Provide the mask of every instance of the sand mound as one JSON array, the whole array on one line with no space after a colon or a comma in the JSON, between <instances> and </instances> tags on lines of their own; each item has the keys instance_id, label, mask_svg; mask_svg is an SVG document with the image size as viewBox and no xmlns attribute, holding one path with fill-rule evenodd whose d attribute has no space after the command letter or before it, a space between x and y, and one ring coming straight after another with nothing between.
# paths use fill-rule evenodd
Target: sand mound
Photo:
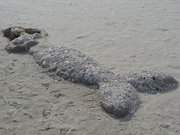
<instances>
[{"instance_id":1,"label":"sand mound","mask_svg":"<svg viewBox=\"0 0 180 135\"><path fill-rule=\"evenodd\" d=\"M12 53L21 53L28 52L31 47L37 45L39 43L37 39L42 38L42 34L41 30L32 28L26 28L20 27L14 26L16 27L12 27L2 30L2 32L4 36L5 37L9 39L9 43L8 44L5 48L7 52Z\"/></svg>"},{"instance_id":2,"label":"sand mound","mask_svg":"<svg viewBox=\"0 0 180 135\"><path fill-rule=\"evenodd\" d=\"M176 79L173 77L169 75L167 75L163 73L152 72L144 71L145 72L137 73L129 75L127 79L129 83L135 87L137 91L142 92L150 93L153 94L165 92L173 90L177 88L178 87L178 83Z\"/></svg>"},{"instance_id":3,"label":"sand mound","mask_svg":"<svg viewBox=\"0 0 180 135\"><path fill-rule=\"evenodd\" d=\"M102 107L103 107L105 111L111 114L115 117L123 117L130 118L134 113L137 109L140 103L140 101L137 94L135 89L129 84L124 82L114 81L113 82L105 83L101 85L100 90L100 96L101 102L100 102Z\"/></svg>"}]
</instances>

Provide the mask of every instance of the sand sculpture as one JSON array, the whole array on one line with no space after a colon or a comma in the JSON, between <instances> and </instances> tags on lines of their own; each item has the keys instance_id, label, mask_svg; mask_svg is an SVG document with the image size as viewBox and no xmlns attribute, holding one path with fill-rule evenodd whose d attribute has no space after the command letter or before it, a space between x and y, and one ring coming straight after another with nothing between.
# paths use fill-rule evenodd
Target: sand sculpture
<instances>
[{"instance_id":1,"label":"sand sculpture","mask_svg":"<svg viewBox=\"0 0 180 135\"><path fill-rule=\"evenodd\" d=\"M178 88L178 83L176 79L171 76L163 73L150 72L144 71L144 72L126 75L125 77L121 77L108 70L102 66L96 61L92 58L87 56L78 50L65 47L51 47L49 48L41 49L33 51L30 52L37 64L44 68L49 75L54 78L62 78L69 81L82 84L88 86L93 86L98 93L99 97L100 104L105 111L111 115L119 118L132 116L139 106L140 100L137 92L144 92L153 94L158 93L169 91ZM5 37L9 39L9 43L5 49L10 53L28 53L31 47L38 44L38 39L43 37L42 31L38 29L18 27L11 27L2 31Z\"/></svg>"}]
</instances>

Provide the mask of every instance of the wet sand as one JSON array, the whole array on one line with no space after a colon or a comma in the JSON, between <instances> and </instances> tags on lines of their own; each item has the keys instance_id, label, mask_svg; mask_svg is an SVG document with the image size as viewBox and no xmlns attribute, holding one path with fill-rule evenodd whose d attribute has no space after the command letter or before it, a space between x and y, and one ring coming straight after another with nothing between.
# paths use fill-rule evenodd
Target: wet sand
<instances>
[{"instance_id":1,"label":"wet sand","mask_svg":"<svg viewBox=\"0 0 180 135\"><path fill-rule=\"evenodd\" d=\"M15 25L40 28L44 29L48 32L49 36L41 42L41 46L65 46L77 49L92 57L102 64L116 73L123 74L129 72L134 72L145 69L148 70L162 71L172 75L180 82L180 41L179 37L180 33L180 11L179 6L180 2L176 0L168 0L158 1L154 0L148 1L135 0L137 1L123 0L119 1L99 0L94 1L92 0L31 0L0 0L0 29ZM140 94L142 103L135 115L130 121L118 120L111 117L100 109L97 95L93 90L81 85L75 84L65 81L56 81L46 75L33 59L30 55L9 54L4 50L7 40L0 35L0 92L0 134L5 135L54 135L58 134L63 135L108 135L110 134L115 135L119 134L128 135L140 135L144 134L149 135L179 135L180 131L180 105L179 101L180 95L180 88L174 91L163 94L152 95L146 94Z\"/></svg>"}]
</instances>

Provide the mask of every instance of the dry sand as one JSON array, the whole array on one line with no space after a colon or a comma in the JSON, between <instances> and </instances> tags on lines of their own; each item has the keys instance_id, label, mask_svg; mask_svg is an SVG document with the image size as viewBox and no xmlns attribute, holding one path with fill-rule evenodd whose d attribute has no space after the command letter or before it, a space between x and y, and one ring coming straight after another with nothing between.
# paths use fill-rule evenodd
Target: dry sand
<instances>
[{"instance_id":1,"label":"dry sand","mask_svg":"<svg viewBox=\"0 0 180 135\"><path fill-rule=\"evenodd\" d=\"M49 32L49 37L42 42L41 46L61 46L61 45L78 49L90 56L92 56L100 63L117 73L135 72L140 70L151 69L171 74L180 82L180 37L180 0L160 0L162 1L152 0L148 1L142 0L50 0L0 0L0 29L15 25L42 28ZM70 83L66 81L56 81L48 77L35 62L31 56L26 55L9 54L3 50L8 41L0 35L0 135L180 135L180 88L174 91L163 94L152 95L144 94L139 94L142 101L141 106L131 120L127 121L114 119L100 109L95 91L84 86Z\"/></svg>"}]
</instances>

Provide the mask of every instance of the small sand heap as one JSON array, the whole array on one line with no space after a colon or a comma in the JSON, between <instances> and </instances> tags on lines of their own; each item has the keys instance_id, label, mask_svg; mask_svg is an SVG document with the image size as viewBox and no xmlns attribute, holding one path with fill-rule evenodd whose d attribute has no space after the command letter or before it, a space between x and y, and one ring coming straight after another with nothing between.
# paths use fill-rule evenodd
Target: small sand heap
<instances>
[{"instance_id":1,"label":"small sand heap","mask_svg":"<svg viewBox=\"0 0 180 135\"><path fill-rule=\"evenodd\" d=\"M38 39L43 37L43 32L41 30L33 28L26 28L20 27L14 26L16 27L11 27L3 30L2 32L3 32L4 37L8 38L9 42L5 49L6 49L7 52L12 53L23 53L28 52L31 47L37 45L39 43L38 40Z\"/></svg>"},{"instance_id":2,"label":"small sand heap","mask_svg":"<svg viewBox=\"0 0 180 135\"><path fill-rule=\"evenodd\" d=\"M137 91L142 92L153 94L167 92L171 90L173 90L177 88L178 87L178 83L176 79L169 75L165 74L161 72L143 71L144 72L136 73L135 73L128 75L127 80L131 85L135 87Z\"/></svg>"}]
</instances>

